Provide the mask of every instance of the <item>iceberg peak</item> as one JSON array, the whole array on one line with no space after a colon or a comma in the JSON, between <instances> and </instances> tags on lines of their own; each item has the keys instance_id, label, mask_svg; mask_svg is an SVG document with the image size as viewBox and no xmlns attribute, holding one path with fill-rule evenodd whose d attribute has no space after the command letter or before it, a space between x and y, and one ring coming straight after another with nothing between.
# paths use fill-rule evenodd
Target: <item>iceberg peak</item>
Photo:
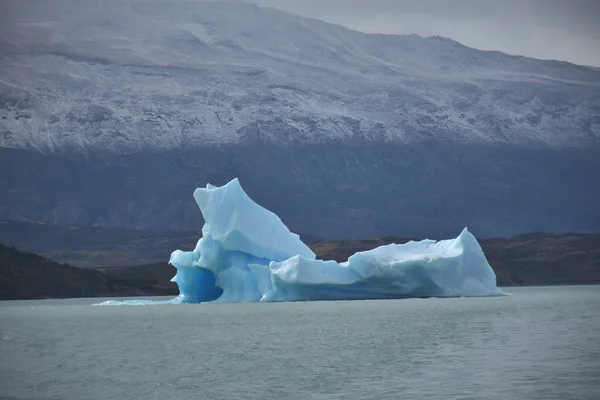
<instances>
[{"instance_id":1,"label":"iceberg peak","mask_svg":"<svg viewBox=\"0 0 600 400\"><path fill-rule=\"evenodd\" d=\"M199 188L195 190L194 197L204 218L209 235L222 246L224 250L240 251L256 257L279 261L297 255L314 259L316 255L300 239L298 235L291 233L287 227L277 215L255 203L243 190L238 179L236 178L220 187L210 185L205 188Z\"/></svg>"}]
</instances>

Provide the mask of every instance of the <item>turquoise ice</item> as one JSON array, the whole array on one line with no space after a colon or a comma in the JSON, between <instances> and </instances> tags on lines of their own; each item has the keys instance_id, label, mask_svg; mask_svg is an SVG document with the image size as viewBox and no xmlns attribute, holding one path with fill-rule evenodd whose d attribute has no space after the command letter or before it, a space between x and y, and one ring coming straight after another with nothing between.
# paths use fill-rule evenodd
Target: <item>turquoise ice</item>
<instances>
[{"instance_id":1,"label":"turquoise ice","mask_svg":"<svg viewBox=\"0 0 600 400\"><path fill-rule=\"evenodd\" d=\"M496 277L475 237L465 228L457 238L438 242L430 240L382 246L373 250L356 253L343 263L315 259L314 253L293 233L288 229L278 216L254 202L243 190L238 180L234 179L222 187L208 186L194 191L194 197L205 220L202 237L192 252L175 250L169 262L176 267L177 273L172 280L178 284L180 291L177 303L284 301L372 299L385 299L419 297L491 296L504 294L496 285Z\"/></svg>"}]
</instances>

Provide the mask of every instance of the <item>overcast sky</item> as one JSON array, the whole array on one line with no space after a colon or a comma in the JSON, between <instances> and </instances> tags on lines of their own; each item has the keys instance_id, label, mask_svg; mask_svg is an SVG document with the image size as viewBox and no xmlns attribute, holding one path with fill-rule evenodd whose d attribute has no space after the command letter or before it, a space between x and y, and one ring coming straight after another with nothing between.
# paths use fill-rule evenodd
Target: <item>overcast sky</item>
<instances>
[{"instance_id":1,"label":"overcast sky","mask_svg":"<svg viewBox=\"0 0 600 400\"><path fill-rule=\"evenodd\" d=\"M316 18L366 32L389 33L414 33L425 36L438 35L448 37L467 45L481 49L498 50L511 54L518 54L537 58L563 60L586 65L600 66L600 0L245 0L264 6L271 6L298 14Z\"/></svg>"}]
</instances>

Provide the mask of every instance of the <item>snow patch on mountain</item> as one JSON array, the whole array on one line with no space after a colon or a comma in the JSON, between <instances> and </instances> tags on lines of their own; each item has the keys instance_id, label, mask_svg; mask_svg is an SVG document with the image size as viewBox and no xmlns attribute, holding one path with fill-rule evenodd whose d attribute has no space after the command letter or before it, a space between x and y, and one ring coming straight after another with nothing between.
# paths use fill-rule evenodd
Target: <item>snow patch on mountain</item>
<instances>
[{"instance_id":1,"label":"snow patch on mountain","mask_svg":"<svg viewBox=\"0 0 600 400\"><path fill-rule=\"evenodd\" d=\"M451 142L500 143L561 146L584 146L600 144L600 71L563 62L543 61L472 49L446 38L359 33L339 26L241 2L129 1L84 2L68 0L19 2L10 0L2 7L12 12L0 29L0 143L1 147L36 149L47 153L66 149L123 153L149 149L261 141L286 144L356 139L378 141L411 142L435 138Z\"/></svg>"}]
</instances>

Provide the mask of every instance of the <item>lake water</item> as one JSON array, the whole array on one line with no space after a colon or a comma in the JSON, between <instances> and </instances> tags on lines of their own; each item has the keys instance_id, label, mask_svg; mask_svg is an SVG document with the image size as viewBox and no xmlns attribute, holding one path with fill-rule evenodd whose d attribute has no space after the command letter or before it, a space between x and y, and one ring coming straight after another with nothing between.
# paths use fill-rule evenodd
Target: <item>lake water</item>
<instances>
[{"instance_id":1,"label":"lake water","mask_svg":"<svg viewBox=\"0 0 600 400\"><path fill-rule=\"evenodd\" d=\"M274 304L219 304L91 307L95 299L0 302L0 399L161 399L562 399L600 399L600 286L511 288L514 296L497 298L422 299L376 301L282 303Z\"/></svg>"}]
</instances>

